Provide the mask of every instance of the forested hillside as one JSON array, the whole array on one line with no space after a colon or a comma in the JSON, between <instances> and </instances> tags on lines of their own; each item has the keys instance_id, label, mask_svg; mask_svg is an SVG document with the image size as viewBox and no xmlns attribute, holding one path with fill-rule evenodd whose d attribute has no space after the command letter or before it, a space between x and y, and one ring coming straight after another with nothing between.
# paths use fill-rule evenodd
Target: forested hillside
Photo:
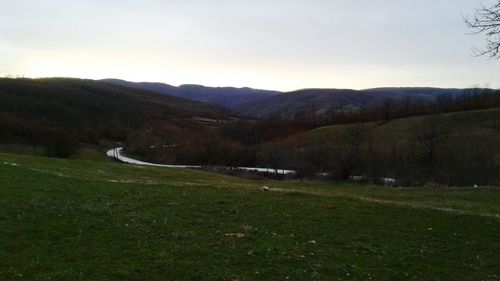
<instances>
[{"instance_id":1,"label":"forested hillside","mask_svg":"<svg viewBox=\"0 0 500 281\"><path fill-rule=\"evenodd\" d=\"M455 90L445 93L428 90L426 102L420 102L392 89L394 97L398 97L399 101L390 102L382 99L388 89L374 89L372 95L382 91L378 104L362 106L346 111L333 111L322 118L313 112L297 115L293 118L253 119L234 119L229 111L212 105L157 93L97 81L72 79L0 79L0 144L13 144L34 147L33 152L56 157L73 157L82 145L99 146L101 151L119 145L125 147L125 152L146 161L169 164L187 164L209 166L254 166L296 170L298 178L317 178L320 173L343 181L357 175L371 182L385 177L396 178L400 184L413 186L430 182L445 185L498 184L500 136L499 132L500 94L490 90L472 90L459 93ZM361 103L374 102L365 94L351 92L332 96L344 97L346 104L353 102L352 96ZM421 94L414 92L412 96L423 98ZM310 97L306 92L295 96ZM332 93L312 93L328 96ZM327 124L333 126L316 129ZM217 126L206 125L211 122Z\"/></svg>"},{"instance_id":2,"label":"forested hillside","mask_svg":"<svg viewBox=\"0 0 500 281\"><path fill-rule=\"evenodd\" d=\"M313 115L319 118L328 118L332 115L340 113L348 113L354 111L361 111L386 104L389 106L403 102L415 104L423 104L434 103L439 96L449 98L455 98L473 90L480 90L478 89L452 89L430 88L378 88L374 89L361 90L341 89L307 89L295 91L262 99L242 104L234 109L246 116L266 118L266 117L283 118L302 118Z\"/></svg>"},{"instance_id":3,"label":"forested hillside","mask_svg":"<svg viewBox=\"0 0 500 281\"><path fill-rule=\"evenodd\" d=\"M46 146L48 155L65 157L74 152L74 147L81 142L96 144L103 140L112 141L123 141L138 130L144 129L145 125L153 120L185 120L193 117L222 118L229 116L229 111L217 107L201 103L151 92L112 85L106 83L90 80L68 79L0 79L0 144L25 144Z\"/></svg>"},{"instance_id":4,"label":"forested hillside","mask_svg":"<svg viewBox=\"0 0 500 281\"><path fill-rule=\"evenodd\" d=\"M484 110L430 115L391 120L386 122L373 122L336 125L319 128L295 135L283 141L268 142L262 150L270 156L266 157L267 164L296 169L303 177L313 177L320 173L328 173L329 178L341 180L353 179L370 182L389 177L396 179L398 185L417 186L431 183L448 186L467 185L494 185L500 182L500 108Z\"/></svg>"}]
</instances>

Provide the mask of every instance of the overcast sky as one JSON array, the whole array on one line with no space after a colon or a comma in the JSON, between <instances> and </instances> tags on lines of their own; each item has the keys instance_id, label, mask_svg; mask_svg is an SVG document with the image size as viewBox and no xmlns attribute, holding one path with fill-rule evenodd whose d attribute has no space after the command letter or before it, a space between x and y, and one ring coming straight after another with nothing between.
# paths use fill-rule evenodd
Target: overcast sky
<instances>
[{"instance_id":1,"label":"overcast sky","mask_svg":"<svg viewBox=\"0 0 500 281\"><path fill-rule=\"evenodd\" d=\"M488 5L497 1L461 0L194 0L37 0L12 1L0 0L0 75L23 75L29 77L43 77L120 78L135 81L157 81L176 85L189 83L213 86L245 86L281 90L289 90L312 87L351 88L357 89L385 86L418 86L463 87L487 84L492 87L500 87L500 61L472 56L471 46L483 46L483 37L469 35L461 15L470 15L482 4Z\"/></svg>"}]
</instances>

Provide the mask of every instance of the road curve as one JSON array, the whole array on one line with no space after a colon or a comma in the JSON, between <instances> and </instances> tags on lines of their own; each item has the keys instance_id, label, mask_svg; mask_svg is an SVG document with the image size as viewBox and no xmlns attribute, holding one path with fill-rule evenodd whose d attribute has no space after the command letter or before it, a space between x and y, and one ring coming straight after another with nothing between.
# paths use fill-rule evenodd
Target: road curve
<instances>
[{"instance_id":1,"label":"road curve","mask_svg":"<svg viewBox=\"0 0 500 281\"><path fill-rule=\"evenodd\" d=\"M107 151L106 155L109 157L114 158L122 162L129 164L139 165L146 166L163 167L170 168L184 168L197 169L202 168L202 166L190 165L171 165L157 164L145 162L128 157L123 155L122 152L123 148L115 148ZM276 173L286 175L297 173L292 170L279 169L276 171L275 169L267 168L242 167L241 167L236 167L236 169L247 171L250 171L266 173Z\"/></svg>"}]
</instances>

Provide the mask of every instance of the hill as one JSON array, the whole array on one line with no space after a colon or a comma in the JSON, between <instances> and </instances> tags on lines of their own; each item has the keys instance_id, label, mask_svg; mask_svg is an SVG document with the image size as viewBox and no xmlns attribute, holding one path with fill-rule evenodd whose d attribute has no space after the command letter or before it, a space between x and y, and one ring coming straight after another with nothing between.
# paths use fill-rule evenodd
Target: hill
<instances>
[{"instance_id":1,"label":"hill","mask_svg":"<svg viewBox=\"0 0 500 281\"><path fill-rule=\"evenodd\" d=\"M459 97L469 93L475 93L479 91L489 89L454 89L423 87L389 88L377 88L362 90L340 89L306 89L285 93L247 88L217 87L206 87L198 85L184 85L176 87L167 84L143 82L138 83L115 79L104 79L107 83L157 92L226 107L246 117L257 118L305 119L312 115L321 118L326 118L335 113L357 111L361 109L370 109L388 103L395 103L406 102L418 105L436 102L438 96L446 99Z\"/></svg>"},{"instance_id":2,"label":"hill","mask_svg":"<svg viewBox=\"0 0 500 281\"><path fill-rule=\"evenodd\" d=\"M0 280L7 280L166 280L370 280L432 280L495 280L498 275L500 216L499 189L397 189L332 183L253 181L197 171L145 167L0 154ZM259 191L264 184L270 187L270 192Z\"/></svg>"},{"instance_id":3,"label":"hill","mask_svg":"<svg viewBox=\"0 0 500 281\"><path fill-rule=\"evenodd\" d=\"M230 109L234 109L242 104L259 100L280 94L280 92L265 90L261 90L249 88L219 87L207 87L199 85L183 85L176 87L167 84L159 83L141 82L137 83L116 79L106 79L101 81L103 81L111 84L146 90L183 98L212 104L224 107Z\"/></svg>"},{"instance_id":4,"label":"hill","mask_svg":"<svg viewBox=\"0 0 500 281\"><path fill-rule=\"evenodd\" d=\"M417 88L416 88L378 88L374 89L361 90L339 89L307 89L291 92L262 99L242 104L233 109L239 112L246 116L263 118L270 117L290 118L297 117L306 114L314 114L318 116L326 116L329 112L342 111L346 112L378 106L389 100L393 102L401 101L408 99L414 102L426 103L427 102L434 102L438 96L443 95L457 96L463 93L464 89Z\"/></svg>"},{"instance_id":5,"label":"hill","mask_svg":"<svg viewBox=\"0 0 500 281\"><path fill-rule=\"evenodd\" d=\"M163 120L188 119L195 117L201 117L217 119L224 118L230 115L230 111L215 106L143 90L129 88L91 80L69 79L0 79L0 144L20 144L25 143L34 145L52 143L54 150L73 142L97 143L104 140L111 141L125 141L130 134L139 130L152 120Z\"/></svg>"},{"instance_id":6,"label":"hill","mask_svg":"<svg viewBox=\"0 0 500 281\"><path fill-rule=\"evenodd\" d=\"M326 126L295 135L283 141L269 143L267 151L273 151L275 159L280 159L279 166L290 169L328 172L333 177L340 179L347 179L351 176L358 175L370 178L388 177L395 178L399 184L412 186L424 184L461 185L498 185L500 178L500 108L492 109L422 116L391 120L387 122L374 122Z\"/></svg>"},{"instance_id":7,"label":"hill","mask_svg":"<svg viewBox=\"0 0 500 281\"><path fill-rule=\"evenodd\" d=\"M392 120L388 122L378 123L374 122L361 124L348 124L327 126L318 128L293 136L286 140L288 142L294 142L299 140L306 145L322 145L331 140L341 140L349 130L361 126L369 128L371 134L377 142L373 143L378 146L389 146L395 141L412 138L420 126L421 127L429 120L438 120L439 124L447 134L462 138L475 136L476 138L485 140L492 137L498 142L498 148L500 148L500 109L496 109L491 109L452 113L436 115L420 116Z\"/></svg>"}]
</instances>

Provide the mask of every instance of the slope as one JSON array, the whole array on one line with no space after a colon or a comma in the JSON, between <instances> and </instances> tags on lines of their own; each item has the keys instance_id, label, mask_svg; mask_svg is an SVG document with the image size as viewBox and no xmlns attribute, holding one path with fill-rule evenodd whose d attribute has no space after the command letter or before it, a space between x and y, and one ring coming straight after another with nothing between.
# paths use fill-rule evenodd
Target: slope
<instances>
[{"instance_id":1,"label":"slope","mask_svg":"<svg viewBox=\"0 0 500 281\"><path fill-rule=\"evenodd\" d=\"M359 180L365 180L379 183L382 178L395 178L395 185L413 186L426 184L448 186L472 186L476 185L491 186L500 184L500 108L492 109L422 116L391 120L387 122L378 122L336 125L319 128L296 135L280 142L269 143L262 150L272 152L277 165L287 169L293 169L309 177L319 172L328 173L329 177L346 180L354 176Z\"/></svg>"},{"instance_id":2,"label":"slope","mask_svg":"<svg viewBox=\"0 0 500 281\"><path fill-rule=\"evenodd\" d=\"M500 249L498 243L500 230L498 201L500 193L498 189L391 189L330 183L298 182L250 181L196 171L144 167L19 156L0 153L0 279L5 280L152 280L370 280L409 279L422 280L495 280L500 273L497 265ZM258 188L265 184L271 187L272 192L261 192Z\"/></svg>"},{"instance_id":3,"label":"slope","mask_svg":"<svg viewBox=\"0 0 500 281\"><path fill-rule=\"evenodd\" d=\"M470 138L485 142L492 141L498 144L497 148L500 148L500 109L491 109L435 115L425 116L420 116L394 120L384 123L375 123L335 125L318 128L291 137L285 142L294 142L299 141L305 145L325 145L330 141L340 142L351 129L362 126L369 130L374 142L373 145L380 147L385 147L393 145L396 142L414 138L419 129L430 121L434 121L448 135L461 139Z\"/></svg>"},{"instance_id":4,"label":"slope","mask_svg":"<svg viewBox=\"0 0 500 281\"><path fill-rule=\"evenodd\" d=\"M204 117L217 119L224 118L230 115L230 111L215 106L160 94L143 90L127 88L93 80L65 79L0 79L0 143L29 143L36 144L54 136L61 139L95 143L101 140L125 140L127 135L154 119L163 120L197 117Z\"/></svg>"}]
</instances>

